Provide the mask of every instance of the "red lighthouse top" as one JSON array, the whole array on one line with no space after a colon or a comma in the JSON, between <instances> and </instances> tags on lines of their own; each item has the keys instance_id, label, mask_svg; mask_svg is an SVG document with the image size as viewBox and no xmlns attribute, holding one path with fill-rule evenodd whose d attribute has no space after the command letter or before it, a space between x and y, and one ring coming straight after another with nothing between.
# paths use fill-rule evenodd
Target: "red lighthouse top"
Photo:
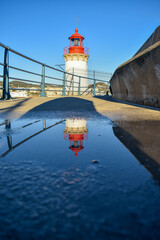
<instances>
[{"instance_id":1,"label":"red lighthouse top","mask_svg":"<svg viewBox=\"0 0 160 240\"><path fill-rule=\"evenodd\" d=\"M78 152L80 152L84 147L82 146L83 138L84 140L83 134L69 134L70 146L69 148L74 152L76 157L78 156ZM73 145L71 145L71 143L72 141Z\"/></svg>"},{"instance_id":2,"label":"red lighthouse top","mask_svg":"<svg viewBox=\"0 0 160 240\"><path fill-rule=\"evenodd\" d=\"M70 145L69 149L70 149L74 152L76 157L78 156L78 152L80 152L83 148L84 150L83 142L84 138L88 138L88 133L74 134L76 133L68 133L70 134L65 133L64 136L65 139L70 141Z\"/></svg>"},{"instance_id":3,"label":"red lighthouse top","mask_svg":"<svg viewBox=\"0 0 160 240\"><path fill-rule=\"evenodd\" d=\"M71 39L75 39L75 38L84 40L84 36L83 38L78 32L78 29L76 27L75 32L75 33L71 35L72 36L68 38Z\"/></svg>"},{"instance_id":4,"label":"red lighthouse top","mask_svg":"<svg viewBox=\"0 0 160 240\"><path fill-rule=\"evenodd\" d=\"M87 54L88 56L88 48L84 47L83 48L83 43L84 37L82 36L78 33L78 29L76 27L75 31L76 32L69 37L70 42L70 46L65 48L64 49L64 54L73 53Z\"/></svg>"}]
</instances>

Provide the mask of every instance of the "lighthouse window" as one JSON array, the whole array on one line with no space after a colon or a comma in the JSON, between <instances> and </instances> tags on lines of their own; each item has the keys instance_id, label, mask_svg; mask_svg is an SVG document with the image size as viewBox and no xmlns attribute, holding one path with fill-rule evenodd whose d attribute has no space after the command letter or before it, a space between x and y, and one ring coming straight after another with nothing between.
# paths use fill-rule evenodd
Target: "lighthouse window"
<instances>
[{"instance_id":1,"label":"lighthouse window","mask_svg":"<svg viewBox=\"0 0 160 240\"><path fill-rule=\"evenodd\" d=\"M83 40L81 40L81 47L83 47Z\"/></svg>"},{"instance_id":2,"label":"lighthouse window","mask_svg":"<svg viewBox=\"0 0 160 240\"><path fill-rule=\"evenodd\" d=\"M74 46L79 46L80 40L78 39L74 39Z\"/></svg>"}]
</instances>

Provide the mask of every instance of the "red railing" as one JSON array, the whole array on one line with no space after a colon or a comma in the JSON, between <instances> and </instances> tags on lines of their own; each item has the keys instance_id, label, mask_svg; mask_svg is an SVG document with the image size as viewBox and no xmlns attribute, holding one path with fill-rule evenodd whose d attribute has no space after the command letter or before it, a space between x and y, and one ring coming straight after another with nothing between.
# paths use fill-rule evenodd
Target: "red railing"
<instances>
[{"instance_id":1,"label":"red railing","mask_svg":"<svg viewBox=\"0 0 160 240\"><path fill-rule=\"evenodd\" d=\"M89 49L86 47L84 47L84 54L90 55L89 54Z\"/></svg>"},{"instance_id":2,"label":"red railing","mask_svg":"<svg viewBox=\"0 0 160 240\"><path fill-rule=\"evenodd\" d=\"M63 50L64 55L69 53L69 47L65 47Z\"/></svg>"},{"instance_id":3,"label":"red railing","mask_svg":"<svg viewBox=\"0 0 160 240\"><path fill-rule=\"evenodd\" d=\"M89 49L86 47L84 47L83 52L83 54L89 55ZM69 48L71 47L65 47L63 50L64 55L69 53Z\"/></svg>"}]
</instances>

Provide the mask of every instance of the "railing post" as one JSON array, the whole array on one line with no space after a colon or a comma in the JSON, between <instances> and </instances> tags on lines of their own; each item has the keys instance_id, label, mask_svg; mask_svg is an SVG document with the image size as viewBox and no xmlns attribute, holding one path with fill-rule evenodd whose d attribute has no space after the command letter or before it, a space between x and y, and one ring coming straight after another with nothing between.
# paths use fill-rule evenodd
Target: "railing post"
<instances>
[{"instance_id":1,"label":"railing post","mask_svg":"<svg viewBox=\"0 0 160 240\"><path fill-rule=\"evenodd\" d=\"M62 96L66 96L65 89L65 72L63 75L63 87Z\"/></svg>"},{"instance_id":2,"label":"railing post","mask_svg":"<svg viewBox=\"0 0 160 240\"><path fill-rule=\"evenodd\" d=\"M41 91L40 96L42 97L46 97L45 90L45 65L42 65L42 71L41 84Z\"/></svg>"},{"instance_id":3,"label":"railing post","mask_svg":"<svg viewBox=\"0 0 160 240\"><path fill-rule=\"evenodd\" d=\"M109 94L108 95L109 90L109 82L107 82L107 97Z\"/></svg>"},{"instance_id":4,"label":"railing post","mask_svg":"<svg viewBox=\"0 0 160 240\"><path fill-rule=\"evenodd\" d=\"M79 83L78 94L80 97L81 93L81 77L79 77Z\"/></svg>"},{"instance_id":5,"label":"railing post","mask_svg":"<svg viewBox=\"0 0 160 240\"><path fill-rule=\"evenodd\" d=\"M5 48L4 55L4 63L3 78L3 90L2 99L6 99L7 100L11 98L9 90L9 49Z\"/></svg>"},{"instance_id":6,"label":"railing post","mask_svg":"<svg viewBox=\"0 0 160 240\"><path fill-rule=\"evenodd\" d=\"M8 120L6 120L5 123L6 135L7 137L8 147L11 151L12 149L12 143L11 128L11 122Z\"/></svg>"},{"instance_id":7,"label":"railing post","mask_svg":"<svg viewBox=\"0 0 160 240\"><path fill-rule=\"evenodd\" d=\"M46 130L46 121L47 120L43 119L43 130Z\"/></svg>"},{"instance_id":8,"label":"railing post","mask_svg":"<svg viewBox=\"0 0 160 240\"><path fill-rule=\"evenodd\" d=\"M78 84L75 84L75 80L74 71L74 67L73 69L73 73L72 77L73 75L72 82L72 95L76 94L75 93L74 90L75 92L76 86Z\"/></svg>"},{"instance_id":9,"label":"railing post","mask_svg":"<svg viewBox=\"0 0 160 240\"><path fill-rule=\"evenodd\" d=\"M94 77L93 75L94 79L94 81L93 92L93 96L95 96L95 91L96 85L95 74L95 70L93 73Z\"/></svg>"}]
</instances>

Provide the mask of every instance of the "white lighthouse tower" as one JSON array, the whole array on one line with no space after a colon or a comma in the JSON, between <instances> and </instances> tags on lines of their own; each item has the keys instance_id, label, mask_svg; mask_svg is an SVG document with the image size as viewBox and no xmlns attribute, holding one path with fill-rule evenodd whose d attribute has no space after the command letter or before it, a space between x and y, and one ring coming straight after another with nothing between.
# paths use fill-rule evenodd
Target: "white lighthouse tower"
<instances>
[{"instance_id":1,"label":"white lighthouse tower","mask_svg":"<svg viewBox=\"0 0 160 240\"><path fill-rule=\"evenodd\" d=\"M89 55L88 54L88 48L84 47L83 45L84 37L83 37L78 33L78 29L76 28L74 33L70 38L69 36L70 43L69 47L64 48L64 49L65 71L73 74L82 76L81 78L67 74L65 74L66 86L66 90L68 94L77 95L79 91L79 87L80 89L80 93L85 92L88 87L88 81L87 76L88 78L87 67L87 63Z\"/></svg>"}]
</instances>

